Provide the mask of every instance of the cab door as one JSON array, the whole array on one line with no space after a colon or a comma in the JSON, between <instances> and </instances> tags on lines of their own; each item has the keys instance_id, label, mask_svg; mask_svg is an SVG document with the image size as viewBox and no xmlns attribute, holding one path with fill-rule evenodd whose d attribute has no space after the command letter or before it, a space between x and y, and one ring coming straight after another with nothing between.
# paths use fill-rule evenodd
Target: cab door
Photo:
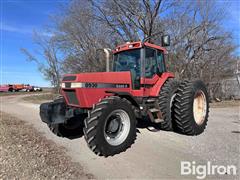
<instances>
[{"instance_id":1,"label":"cab door","mask_svg":"<svg viewBox=\"0 0 240 180\"><path fill-rule=\"evenodd\" d=\"M142 80L141 78L141 83L144 88L144 96L149 96L150 94L151 88L156 84L160 77L163 72L165 72L165 68L163 56L163 52L159 50L154 49L147 47L145 49L144 68L144 74Z\"/></svg>"}]
</instances>

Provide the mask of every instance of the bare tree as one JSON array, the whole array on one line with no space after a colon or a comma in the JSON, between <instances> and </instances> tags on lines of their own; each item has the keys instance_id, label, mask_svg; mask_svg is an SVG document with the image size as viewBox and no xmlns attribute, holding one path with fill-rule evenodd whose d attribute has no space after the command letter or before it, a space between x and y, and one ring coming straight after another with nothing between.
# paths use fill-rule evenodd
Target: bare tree
<instances>
[{"instance_id":1,"label":"bare tree","mask_svg":"<svg viewBox=\"0 0 240 180\"><path fill-rule=\"evenodd\" d=\"M68 72L105 71L105 63L104 56L98 60L96 58L97 49L106 47L113 48L117 43L135 40L139 40L150 36L157 31L160 31L159 20L159 12L164 11L166 7L170 7L173 3L164 2L167 6L161 8L162 0L153 1L145 0L118 1L114 0L106 1L92 1L74 0L64 11L64 15L56 15L54 19L55 25L54 33L58 42L59 47L61 48L65 55L65 60L63 64L63 69Z\"/></svg>"},{"instance_id":2,"label":"bare tree","mask_svg":"<svg viewBox=\"0 0 240 180\"><path fill-rule=\"evenodd\" d=\"M60 85L61 70L62 60L60 60L59 51L59 50L54 39L54 37L49 37L43 36L35 32L34 37L34 41L39 48L37 52L37 54L41 56L43 58L39 58L31 53L27 50L23 48L21 50L26 56L28 61L34 61L38 66L40 72L44 75L45 79L49 80L53 86L57 89L59 89Z\"/></svg>"},{"instance_id":3,"label":"bare tree","mask_svg":"<svg viewBox=\"0 0 240 180\"><path fill-rule=\"evenodd\" d=\"M223 67L232 60L230 57L235 48L232 44L232 38L230 33L224 31L221 27L221 21L224 15L224 8L216 8L215 1L193 1L184 4L173 9L173 13L165 19L165 30L172 35L172 45L170 51L171 62L169 62L172 70L177 73L180 78L194 79L197 78L203 79L207 82L209 82L218 76L223 73Z\"/></svg>"},{"instance_id":4,"label":"bare tree","mask_svg":"<svg viewBox=\"0 0 240 180\"><path fill-rule=\"evenodd\" d=\"M59 47L65 55L65 59L63 65L63 70L70 72L84 72L101 71L105 71L105 60L103 60L104 56L102 55L100 59L96 59L97 53L97 49L108 47L113 47L112 42L115 36L107 37L107 30L103 24L96 20L92 18L94 12L92 11L90 3L82 0L80 1L73 1L69 7L65 11L65 16L56 16L54 22L57 27L53 30Z\"/></svg>"},{"instance_id":5,"label":"bare tree","mask_svg":"<svg viewBox=\"0 0 240 180\"><path fill-rule=\"evenodd\" d=\"M160 13L164 12L175 4L175 1L159 0L154 1L148 0L128 0L130 1L120 0L96 1L90 0L92 4L93 9L96 13L94 14L94 18L99 21L105 24L109 27L109 32L117 34L121 41L132 41L141 40L145 38L150 37L154 34L158 32L162 32L161 26L157 23L160 19Z\"/></svg>"},{"instance_id":6,"label":"bare tree","mask_svg":"<svg viewBox=\"0 0 240 180\"><path fill-rule=\"evenodd\" d=\"M218 82L225 76L233 76L232 64L235 62L236 58L232 53L236 47L233 43L231 33L224 30L221 25L225 15L225 7L216 6L216 1L198 0L199 1L165 0L101 0L97 1L91 0L86 1L82 0L73 0L60 14L56 14L53 19L54 26L51 30L54 36L46 41L37 41L41 48L41 52L47 61L48 66L43 68L43 64L29 53L25 49L24 51L28 58L39 63L39 67L46 77L51 77L52 84L59 84L59 78L61 75L61 71L73 73L99 71L105 71L105 57L96 58L97 50L101 48L113 48L117 44L128 41L135 41L149 38L148 40L157 44L161 43L161 34L171 34L172 44L169 49L169 57L168 66L170 71L174 72L176 76L182 79L202 79L208 84L212 84L212 82ZM62 61L59 61L56 55L60 52ZM218 86L209 87L212 92Z\"/></svg>"}]
</instances>

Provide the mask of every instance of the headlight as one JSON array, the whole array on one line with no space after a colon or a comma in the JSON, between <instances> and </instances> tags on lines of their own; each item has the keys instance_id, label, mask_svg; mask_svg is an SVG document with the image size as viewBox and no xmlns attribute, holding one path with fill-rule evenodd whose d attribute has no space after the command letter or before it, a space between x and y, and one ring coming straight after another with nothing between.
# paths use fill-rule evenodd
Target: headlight
<instances>
[{"instance_id":1,"label":"headlight","mask_svg":"<svg viewBox=\"0 0 240 180\"><path fill-rule=\"evenodd\" d=\"M74 83L68 82L67 82L65 83L61 83L61 88L82 88L84 85L84 83L75 82L77 83L73 82Z\"/></svg>"},{"instance_id":2,"label":"headlight","mask_svg":"<svg viewBox=\"0 0 240 180\"><path fill-rule=\"evenodd\" d=\"M71 83L71 88L82 88L83 87L83 83Z\"/></svg>"}]
</instances>

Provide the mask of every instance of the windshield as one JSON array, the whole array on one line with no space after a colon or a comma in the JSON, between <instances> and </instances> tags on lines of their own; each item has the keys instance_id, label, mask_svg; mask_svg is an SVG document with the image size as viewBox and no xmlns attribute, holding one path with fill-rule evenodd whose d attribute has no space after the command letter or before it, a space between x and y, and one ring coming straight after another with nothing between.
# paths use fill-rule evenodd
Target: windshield
<instances>
[{"instance_id":1,"label":"windshield","mask_svg":"<svg viewBox=\"0 0 240 180\"><path fill-rule=\"evenodd\" d=\"M123 51L114 55L113 70L113 71L117 72L124 71L131 71L132 85L134 89L139 89L140 87L140 49L135 49L133 50Z\"/></svg>"},{"instance_id":2,"label":"windshield","mask_svg":"<svg viewBox=\"0 0 240 180\"><path fill-rule=\"evenodd\" d=\"M136 50L132 50L124 51L114 55L113 71L117 72L122 71L135 71L137 74L140 73L140 49L134 49Z\"/></svg>"}]
</instances>

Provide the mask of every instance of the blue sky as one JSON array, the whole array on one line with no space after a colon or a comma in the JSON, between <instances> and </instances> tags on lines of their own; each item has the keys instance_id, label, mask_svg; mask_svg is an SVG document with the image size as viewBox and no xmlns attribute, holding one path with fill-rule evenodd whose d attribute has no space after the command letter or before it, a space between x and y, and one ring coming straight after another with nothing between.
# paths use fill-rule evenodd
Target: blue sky
<instances>
[{"instance_id":1,"label":"blue sky","mask_svg":"<svg viewBox=\"0 0 240 180\"><path fill-rule=\"evenodd\" d=\"M25 83L34 85L45 86L49 86L50 84L43 77L38 71L37 65L33 62L26 61L26 57L20 50L20 48L25 48L33 52L37 47L33 43L32 38L32 34L33 30L37 30L38 32L42 32L45 25L49 24L49 14L53 14L58 11L60 6L64 3L68 3L68 0L0 0L1 4L0 15L1 13L1 24L0 28L1 34L1 70L1 79L0 84L15 83ZM239 45L240 39L240 1L236 0L223 1L219 0L219 5L226 4L228 7L228 12L227 16L230 17L224 23L224 27L228 30L233 31L235 38L235 43ZM236 52L239 56L240 52L240 48Z\"/></svg>"},{"instance_id":2,"label":"blue sky","mask_svg":"<svg viewBox=\"0 0 240 180\"><path fill-rule=\"evenodd\" d=\"M1 80L0 84L17 83L23 83L41 86L48 86L51 84L45 80L41 73L38 70L36 63L32 62L26 61L26 57L20 50L20 48L25 48L33 52L37 49L32 40L33 30L44 33L43 31L44 27L48 24L49 20L49 15L55 13L63 3L68 1L58 0L0 0L1 4L1 25L0 27L1 33Z\"/></svg>"}]
</instances>

